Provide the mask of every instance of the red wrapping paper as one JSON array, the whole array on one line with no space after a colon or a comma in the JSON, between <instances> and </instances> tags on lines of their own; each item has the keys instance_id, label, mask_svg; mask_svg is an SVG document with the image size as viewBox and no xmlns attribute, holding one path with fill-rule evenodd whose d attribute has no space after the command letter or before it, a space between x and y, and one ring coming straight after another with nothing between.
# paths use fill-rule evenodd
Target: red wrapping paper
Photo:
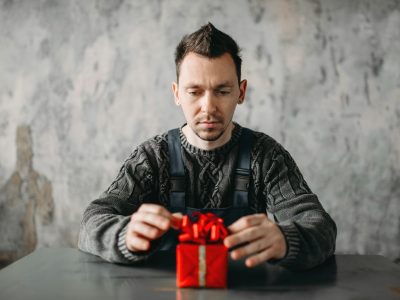
<instances>
[{"instance_id":1,"label":"red wrapping paper","mask_svg":"<svg viewBox=\"0 0 400 300\"><path fill-rule=\"evenodd\" d=\"M218 288L227 288L227 249L222 243L227 234L227 230L223 224L223 220L210 213L205 214L195 213L194 216L198 220L193 222L185 215L181 225L181 233L179 237L180 243L177 247L176 252L177 274L177 287L195 287Z\"/></svg>"}]
</instances>

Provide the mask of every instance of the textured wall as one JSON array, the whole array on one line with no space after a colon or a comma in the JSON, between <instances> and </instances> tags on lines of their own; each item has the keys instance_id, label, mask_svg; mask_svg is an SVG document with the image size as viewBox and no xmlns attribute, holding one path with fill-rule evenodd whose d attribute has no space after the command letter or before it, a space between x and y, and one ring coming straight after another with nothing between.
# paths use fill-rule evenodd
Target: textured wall
<instances>
[{"instance_id":1,"label":"textured wall","mask_svg":"<svg viewBox=\"0 0 400 300\"><path fill-rule=\"evenodd\" d=\"M383 254L393 258L400 257L400 59L400 1L297 0L253 1L166 1L148 0L136 1L108 0L84 1L0 0L0 260L20 257L38 246L75 246L82 212L86 205L108 187L123 161L134 147L146 138L182 124L183 116L173 102L170 85L174 78L173 50L182 35L193 31L208 21L235 37L243 50L243 76L249 80L248 102L237 110L236 120L243 125L266 132L282 143L294 156L310 185L338 224L337 251L342 252Z\"/></svg>"}]
</instances>

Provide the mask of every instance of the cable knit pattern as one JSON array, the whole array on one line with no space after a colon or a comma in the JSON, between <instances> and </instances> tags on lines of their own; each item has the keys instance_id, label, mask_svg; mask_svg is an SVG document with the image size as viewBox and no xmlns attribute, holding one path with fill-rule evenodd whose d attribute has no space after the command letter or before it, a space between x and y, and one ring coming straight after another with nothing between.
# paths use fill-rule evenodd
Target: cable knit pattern
<instances>
[{"instance_id":1,"label":"cable knit pattern","mask_svg":"<svg viewBox=\"0 0 400 300\"><path fill-rule=\"evenodd\" d=\"M336 225L321 205L317 197L310 189L290 154L272 138L263 133L253 131L254 139L251 156L251 178L249 190L249 200L252 209L257 212L269 212L273 214L276 221L286 238L288 249L286 257L276 263L292 269L303 269L310 268L322 262L329 256L333 254L335 249ZM157 241L150 251L138 254L129 252L124 244L129 216L143 203L156 203L168 206L169 176L168 136L167 132L150 139L138 146L124 163L114 181L104 193L90 204L84 213L80 231L79 248L84 251L98 255L111 262L131 263L148 258L157 248ZM186 199L188 206L199 208L220 208L230 206L232 198L234 173L238 152L238 143L242 130L241 126L236 123L230 141L219 148L207 151L195 147L188 142L181 129L180 134L183 159L187 181Z\"/></svg>"}]
</instances>

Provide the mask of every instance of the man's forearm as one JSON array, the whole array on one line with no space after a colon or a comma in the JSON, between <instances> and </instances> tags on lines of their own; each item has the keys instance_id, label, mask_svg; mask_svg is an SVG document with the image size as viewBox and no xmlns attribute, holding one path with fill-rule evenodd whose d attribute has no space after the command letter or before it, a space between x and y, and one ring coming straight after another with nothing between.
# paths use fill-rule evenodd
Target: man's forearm
<instances>
[{"instance_id":1,"label":"man's forearm","mask_svg":"<svg viewBox=\"0 0 400 300\"><path fill-rule=\"evenodd\" d=\"M101 257L109 262L130 264L144 259L148 256L145 253L141 254L134 254L127 249L125 243L126 228L130 218L130 214L126 215L117 214L113 208L113 206L121 200L113 198L104 198L92 202L85 211L81 224L80 229L78 246L81 250ZM112 203L112 205L107 204Z\"/></svg>"},{"instance_id":2,"label":"man's forearm","mask_svg":"<svg viewBox=\"0 0 400 300\"><path fill-rule=\"evenodd\" d=\"M287 256L278 263L291 269L309 269L325 261L330 256L334 254L337 230L335 222L332 219L322 208L317 210L310 210L278 224L285 236L287 244Z\"/></svg>"}]
</instances>

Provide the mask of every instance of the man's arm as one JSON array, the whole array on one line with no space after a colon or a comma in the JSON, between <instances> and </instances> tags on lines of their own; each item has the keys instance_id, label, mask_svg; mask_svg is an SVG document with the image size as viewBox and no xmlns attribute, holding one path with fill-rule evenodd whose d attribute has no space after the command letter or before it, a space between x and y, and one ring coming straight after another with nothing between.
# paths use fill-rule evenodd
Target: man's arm
<instances>
[{"instance_id":1,"label":"man's arm","mask_svg":"<svg viewBox=\"0 0 400 300\"><path fill-rule=\"evenodd\" d=\"M287 244L287 253L284 259L283 258L278 264L294 269L306 269L311 268L323 262L334 253L337 231L336 224L322 206L316 195L312 193L292 157L281 145L277 145L276 149L268 176L267 193L269 207L285 237Z\"/></svg>"},{"instance_id":2,"label":"man's arm","mask_svg":"<svg viewBox=\"0 0 400 300\"><path fill-rule=\"evenodd\" d=\"M252 266L269 260L291 269L306 269L311 268L321 263L334 253L337 229L335 223L322 207L316 195L312 193L291 156L279 143L272 153L271 159L268 170L264 178L264 191L263 195L267 201L267 206L276 219L276 225L264 214L258 214L242 218L230 226L231 235L224 241L226 246L231 247L247 242L246 245L231 252L232 259L239 259L247 256L246 265Z\"/></svg>"},{"instance_id":3,"label":"man's arm","mask_svg":"<svg viewBox=\"0 0 400 300\"><path fill-rule=\"evenodd\" d=\"M143 149L139 146L124 163L117 177L107 190L100 198L92 202L87 208L84 213L80 228L78 247L82 250L99 256L108 261L119 263L130 263L145 259L149 255L152 250L134 253L127 248L126 239L129 224L131 220L131 215L136 212L142 203L147 202L155 202L154 176L152 168Z\"/></svg>"}]
</instances>

